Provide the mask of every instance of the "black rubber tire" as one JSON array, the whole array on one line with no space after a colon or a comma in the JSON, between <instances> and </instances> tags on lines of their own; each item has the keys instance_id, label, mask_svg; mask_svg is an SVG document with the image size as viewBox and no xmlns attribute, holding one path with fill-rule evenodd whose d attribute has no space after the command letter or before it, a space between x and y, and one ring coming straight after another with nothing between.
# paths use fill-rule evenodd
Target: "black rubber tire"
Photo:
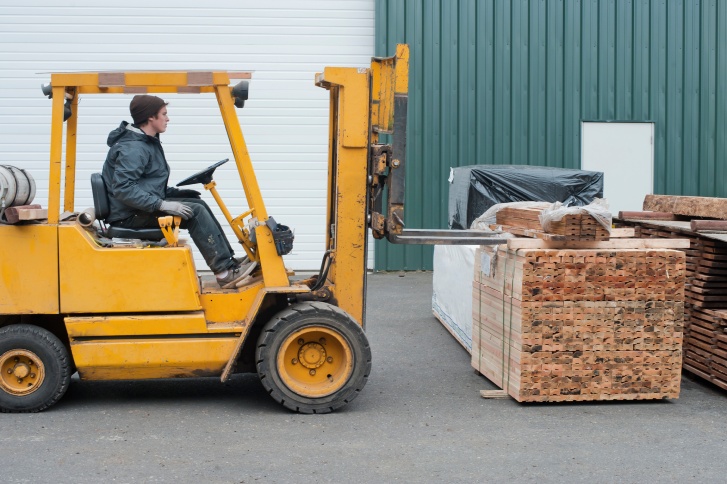
<instances>
[{"instance_id":1,"label":"black rubber tire","mask_svg":"<svg viewBox=\"0 0 727 484\"><path fill-rule=\"evenodd\" d=\"M351 402L365 386L371 370L371 350L363 329L345 312L336 306L319 302L297 303L277 314L264 326L258 340L256 355L256 364L259 376L264 387L273 399L287 408L300 413L329 413ZM287 387L278 371L276 362L281 346L292 333L307 327L322 327L334 331L346 341L352 353L353 367L351 374L345 384L332 394L318 398L312 398L301 395Z\"/></svg>"},{"instance_id":2,"label":"black rubber tire","mask_svg":"<svg viewBox=\"0 0 727 484\"><path fill-rule=\"evenodd\" d=\"M24 324L18 324L0 328L0 356L8 351L17 349L30 351L36 354L43 364L45 369L45 377L38 389L30 394L22 396L13 395L0 388L0 412L7 413L31 413L43 411L53 405L64 395L68 388L72 373L72 363L67 350L63 343L55 335L44 329L36 326Z\"/></svg>"}]
</instances>

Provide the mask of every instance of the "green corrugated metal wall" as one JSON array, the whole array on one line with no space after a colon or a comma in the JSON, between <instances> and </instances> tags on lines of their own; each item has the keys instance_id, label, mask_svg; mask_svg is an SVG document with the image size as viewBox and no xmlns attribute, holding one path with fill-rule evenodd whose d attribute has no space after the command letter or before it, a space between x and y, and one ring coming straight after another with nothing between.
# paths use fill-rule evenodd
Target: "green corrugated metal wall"
<instances>
[{"instance_id":1,"label":"green corrugated metal wall","mask_svg":"<svg viewBox=\"0 0 727 484\"><path fill-rule=\"evenodd\" d=\"M524 164L576 168L580 167L580 124L581 120L655 121L655 193L727 197L725 178L727 167L727 0L376 0L376 56L393 55L395 43L409 43L411 51L406 220L408 228L446 228L449 167L476 164ZM377 241L375 263L378 270L432 269L432 248L391 246Z\"/></svg>"}]
</instances>

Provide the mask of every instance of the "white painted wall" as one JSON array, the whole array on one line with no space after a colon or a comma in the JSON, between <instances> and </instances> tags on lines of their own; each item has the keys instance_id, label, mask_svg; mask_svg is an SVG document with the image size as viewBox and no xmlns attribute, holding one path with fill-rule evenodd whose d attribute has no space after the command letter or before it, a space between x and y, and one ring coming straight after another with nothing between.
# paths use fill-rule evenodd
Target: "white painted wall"
<instances>
[{"instance_id":1,"label":"white painted wall","mask_svg":"<svg viewBox=\"0 0 727 484\"><path fill-rule=\"evenodd\" d=\"M604 172L604 196L608 201L612 214L617 215L619 211L638 211L642 209L644 196L653 193L653 166L654 162L653 141L653 123L641 122L626 123L614 122L582 122L582 146L581 169Z\"/></svg>"},{"instance_id":2,"label":"white painted wall","mask_svg":"<svg viewBox=\"0 0 727 484\"><path fill-rule=\"evenodd\" d=\"M254 70L247 106L238 113L270 216L296 230L295 251L286 257L286 265L296 270L318 270L325 237L328 92L314 86L314 75L328 65L367 67L374 52L374 0L271 0L264 2L248 0L201 2L186 0L109 2L90 0L54 3L41 0L0 1L0 164L10 164L29 169L38 182L37 203L47 205L48 169L51 102L41 95L40 84L49 81L49 72L119 70ZM205 166L232 155L213 95L168 95L170 126L161 139L172 170L171 185ZM107 134L123 120L130 120L128 106L131 96L82 96L79 113L76 209L92 206L89 179L91 173L99 171L105 158ZM217 171L218 188L234 216L247 210L234 164L228 163ZM197 253L198 269L207 268ZM213 198L205 193L205 199L214 206Z\"/></svg>"}]
</instances>

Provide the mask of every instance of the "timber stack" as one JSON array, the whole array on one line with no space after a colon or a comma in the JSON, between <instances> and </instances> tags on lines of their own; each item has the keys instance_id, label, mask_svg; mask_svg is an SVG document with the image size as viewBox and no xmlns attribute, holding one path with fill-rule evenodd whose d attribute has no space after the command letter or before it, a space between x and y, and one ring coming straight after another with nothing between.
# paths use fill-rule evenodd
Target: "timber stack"
<instances>
[{"instance_id":1,"label":"timber stack","mask_svg":"<svg viewBox=\"0 0 727 484\"><path fill-rule=\"evenodd\" d=\"M618 214L623 224L636 227L636 236L644 238L677 238L690 240L690 247L684 250L686 257L685 298L684 369L722 388L727 390L727 221L727 199L704 197L692 197L647 195L644 202L644 212L631 212ZM657 218L650 216L654 212L660 212L671 216L671 220L666 216ZM723 220L688 220L692 217L709 217Z\"/></svg>"},{"instance_id":2,"label":"timber stack","mask_svg":"<svg viewBox=\"0 0 727 484\"><path fill-rule=\"evenodd\" d=\"M679 396L682 358L684 299L685 253L667 247L686 247L685 241L655 241L663 244L627 239L604 242L571 242L555 243L539 240L513 239L506 245L479 248L475 258L475 280L473 284L473 327L472 362L473 367L520 402L539 402L648 399L673 399Z\"/></svg>"},{"instance_id":3,"label":"timber stack","mask_svg":"<svg viewBox=\"0 0 727 484\"><path fill-rule=\"evenodd\" d=\"M576 213L564 215L561 220L552 222L546 233L540 221L540 216L544 209L548 208L551 204L546 203L541 206L535 206L528 208L505 207L499 210L496 215L496 225L505 231L516 235L531 236L551 240L609 240L609 231L604 227L589 213Z\"/></svg>"}]
</instances>

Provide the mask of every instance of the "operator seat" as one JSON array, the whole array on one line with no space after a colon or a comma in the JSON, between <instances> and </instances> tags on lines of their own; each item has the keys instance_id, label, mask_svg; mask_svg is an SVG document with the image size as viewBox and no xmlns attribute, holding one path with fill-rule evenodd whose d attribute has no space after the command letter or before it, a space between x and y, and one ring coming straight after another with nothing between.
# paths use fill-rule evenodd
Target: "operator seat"
<instances>
[{"instance_id":1,"label":"operator seat","mask_svg":"<svg viewBox=\"0 0 727 484\"><path fill-rule=\"evenodd\" d=\"M158 241L164 238L161 228L152 228L132 229L119 227L115 227L111 225L106 225L104 235L109 238L115 238L138 239L152 241ZM95 173L91 175L91 185L93 197L95 214L96 218L101 221L105 221L110 212L110 206L107 189L100 173Z\"/></svg>"}]
</instances>

